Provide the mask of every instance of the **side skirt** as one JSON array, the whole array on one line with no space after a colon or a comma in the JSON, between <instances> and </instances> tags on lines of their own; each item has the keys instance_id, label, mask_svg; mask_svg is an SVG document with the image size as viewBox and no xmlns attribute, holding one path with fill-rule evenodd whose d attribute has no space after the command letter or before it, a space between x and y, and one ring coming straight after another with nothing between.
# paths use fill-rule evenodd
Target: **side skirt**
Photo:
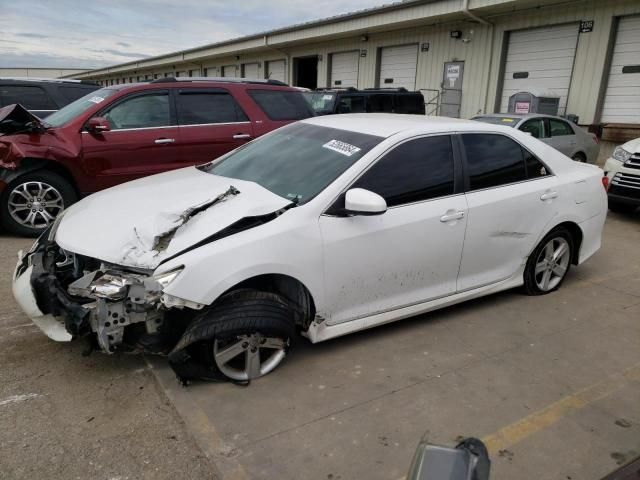
<instances>
[{"instance_id":1,"label":"side skirt","mask_svg":"<svg viewBox=\"0 0 640 480\"><path fill-rule=\"evenodd\" d=\"M509 278L496 283L469 290L426 302L384 312L370 316L334 325L328 325L324 322L318 323L314 321L303 335L309 339L312 343L316 343L337 337L422 314L469 300L523 285L524 264L515 275Z\"/></svg>"}]
</instances>

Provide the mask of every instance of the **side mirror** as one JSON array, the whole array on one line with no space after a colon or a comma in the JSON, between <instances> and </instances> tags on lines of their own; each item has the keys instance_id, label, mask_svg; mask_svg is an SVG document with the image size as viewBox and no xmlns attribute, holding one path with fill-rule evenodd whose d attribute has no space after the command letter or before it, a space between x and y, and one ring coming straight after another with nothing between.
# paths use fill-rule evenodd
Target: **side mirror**
<instances>
[{"instance_id":1,"label":"side mirror","mask_svg":"<svg viewBox=\"0 0 640 480\"><path fill-rule=\"evenodd\" d=\"M110 123L106 118L102 117L94 117L89 119L86 125L86 130L91 133L100 133L112 130L111 129Z\"/></svg>"},{"instance_id":2,"label":"side mirror","mask_svg":"<svg viewBox=\"0 0 640 480\"><path fill-rule=\"evenodd\" d=\"M347 214L356 215L379 215L385 213L387 209L387 205L385 199L379 195L366 189L358 188L354 188L347 191L345 197L345 210Z\"/></svg>"}]
</instances>

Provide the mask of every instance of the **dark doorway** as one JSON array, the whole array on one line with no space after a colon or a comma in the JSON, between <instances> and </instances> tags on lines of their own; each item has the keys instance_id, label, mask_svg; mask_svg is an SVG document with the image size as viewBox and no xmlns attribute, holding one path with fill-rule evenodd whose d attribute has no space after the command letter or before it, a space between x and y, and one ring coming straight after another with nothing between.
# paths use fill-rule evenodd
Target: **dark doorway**
<instances>
[{"instance_id":1,"label":"dark doorway","mask_svg":"<svg viewBox=\"0 0 640 480\"><path fill-rule=\"evenodd\" d=\"M312 89L317 89L317 68L318 60L317 56L310 57L294 58L294 85L297 86Z\"/></svg>"}]
</instances>

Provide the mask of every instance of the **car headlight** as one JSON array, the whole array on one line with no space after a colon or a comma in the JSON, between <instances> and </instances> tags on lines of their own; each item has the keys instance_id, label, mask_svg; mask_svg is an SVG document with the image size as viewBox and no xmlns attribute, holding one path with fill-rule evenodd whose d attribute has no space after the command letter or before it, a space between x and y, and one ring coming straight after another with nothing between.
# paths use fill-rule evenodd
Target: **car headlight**
<instances>
[{"instance_id":1,"label":"car headlight","mask_svg":"<svg viewBox=\"0 0 640 480\"><path fill-rule=\"evenodd\" d=\"M620 146L619 146L615 148L615 149L612 156L614 159L624 163L630 158L632 154L629 152L625 150Z\"/></svg>"},{"instance_id":2,"label":"car headlight","mask_svg":"<svg viewBox=\"0 0 640 480\"><path fill-rule=\"evenodd\" d=\"M174 281L184 268L183 265L179 267L172 270L155 275L152 277L155 281L161 285L164 290L167 286Z\"/></svg>"}]
</instances>

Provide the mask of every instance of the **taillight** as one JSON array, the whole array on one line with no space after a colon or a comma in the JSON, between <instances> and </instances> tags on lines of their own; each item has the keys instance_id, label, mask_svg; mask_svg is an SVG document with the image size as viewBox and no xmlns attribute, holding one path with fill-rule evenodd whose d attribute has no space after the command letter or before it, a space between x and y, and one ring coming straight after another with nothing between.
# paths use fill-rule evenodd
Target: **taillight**
<instances>
[{"instance_id":1,"label":"taillight","mask_svg":"<svg viewBox=\"0 0 640 480\"><path fill-rule=\"evenodd\" d=\"M609 185L609 177L606 175L605 174L602 178L602 183L605 190L606 191L608 191Z\"/></svg>"}]
</instances>

